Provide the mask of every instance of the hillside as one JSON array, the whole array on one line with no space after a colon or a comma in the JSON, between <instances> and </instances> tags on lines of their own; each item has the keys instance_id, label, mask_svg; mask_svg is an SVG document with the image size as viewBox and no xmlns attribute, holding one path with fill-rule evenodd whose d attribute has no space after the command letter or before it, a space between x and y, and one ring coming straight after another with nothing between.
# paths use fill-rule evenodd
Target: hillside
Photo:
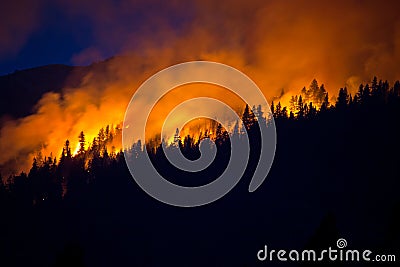
<instances>
[{"instance_id":1,"label":"hillside","mask_svg":"<svg viewBox=\"0 0 400 267\"><path fill-rule=\"evenodd\" d=\"M77 67L57 64L55 65L47 65L19 71L6 75L0 77L0 88L3 96L0 99L0 117L7 115L13 117L22 117L30 114L34 106L44 93L51 91L60 92L65 86L74 87L79 85L82 79L88 72L90 67Z\"/></svg>"}]
</instances>

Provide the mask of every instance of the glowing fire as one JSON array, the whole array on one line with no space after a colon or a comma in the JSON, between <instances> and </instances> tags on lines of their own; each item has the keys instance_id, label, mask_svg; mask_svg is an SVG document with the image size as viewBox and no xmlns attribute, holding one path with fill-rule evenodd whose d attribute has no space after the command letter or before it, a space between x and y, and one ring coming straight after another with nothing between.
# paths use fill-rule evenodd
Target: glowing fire
<instances>
[{"instance_id":1,"label":"glowing fire","mask_svg":"<svg viewBox=\"0 0 400 267\"><path fill-rule=\"evenodd\" d=\"M321 1L314 1L303 5L289 5L284 1L247 1L216 4L212 1L198 1L191 5L195 12L187 23L177 30L175 20L160 17L156 27L148 27L147 19L138 29L139 33L126 26L126 20L112 20L114 27L104 27L105 18L118 18L121 11L125 12L128 6L109 3L110 8L97 5L75 6L74 1L65 1L73 5L65 10L78 10L92 18L96 43L109 45L110 51L119 51L130 55L118 57L90 66L87 75L74 88L64 87L61 93L46 93L37 104L33 114L23 118L2 120L0 135L0 149L8 153L0 153L0 170L3 174L28 170L37 151L42 149L43 155L60 155L64 141L68 138L75 154L78 148L77 138L81 130L85 131L87 146L96 137L100 128L123 121L125 109L136 88L146 79L161 69L182 62L197 60L206 60L220 62L237 68L250 77L262 90L268 101L281 102L281 106L288 106L291 95L299 94L302 87L308 85L313 78L325 83L328 91L332 93L345 86L353 95L361 82L368 82L373 75L379 75L392 82L399 74L400 47L397 8L377 2L363 5L350 1L340 1L331 6ZM161 101L148 122L148 129L151 134L159 131L160 122L176 103L202 93L209 94L226 102L232 100L226 91L190 88L165 96L168 101ZM186 8L181 9L176 5L165 5L168 15L188 14ZM79 58L87 58L94 51L105 47L94 47L79 54ZM232 107L243 107L241 101L232 101ZM24 22L18 17L13 23L19 25ZM339 38L347 42L343 45L336 45ZM123 40L116 40L116 29L119 36L124 36ZM153 22L154 16L143 16ZM373 21L364 18L380 16ZM70 80L77 80L72 73ZM337 19L339 13L342 19Z\"/></svg>"}]
</instances>

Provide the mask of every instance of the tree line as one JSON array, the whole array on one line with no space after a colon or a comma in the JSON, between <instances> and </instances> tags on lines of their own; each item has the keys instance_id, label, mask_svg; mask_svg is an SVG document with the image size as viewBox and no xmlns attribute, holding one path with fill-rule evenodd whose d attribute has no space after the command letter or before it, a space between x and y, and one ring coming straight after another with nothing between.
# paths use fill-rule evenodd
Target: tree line
<instances>
[{"instance_id":1,"label":"tree line","mask_svg":"<svg viewBox=\"0 0 400 267\"><path fill-rule=\"evenodd\" d=\"M79 149L73 153L69 140L64 143L60 157L38 155L34 158L29 172L11 176L5 181L0 178L0 209L3 215L1 219L0 257L3 262L30 264L33 258L39 256L41 266L64 266L51 263L73 259L73 266L83 266L82 250L101 249L105 245L89 235L94 231L97 235L110 234L105 239L116 241L120 231L130 236L128 247L145 253L137 257L137 265L146 265L140 261L145 255L147 241L150 252L160 240L156 234L152 240L141 223L152 229L160 229L160 221L167 223L172 230L157 233L163 235L184 229L193 234L190 229L203 229L204 217L198 218L189 211L176 210L166 206L158 205L134 184L125 162L126 155L141 156L145 149L159 172L169 181L186 186L199 186L212 181L224 171L230 156L230 138L242 138L246 128L250 143L250 156L244 176L236 187L222 200L197 212L215 220L214 230L197 237L201 248L209 244L209 239L221 235L226 227L236 234L234 244L245 244L248 236L255 237L262 245L266 238L260 229L268 230L267 225L275 222L269 217L270 211L277 216L283 216L281 211L275 213L270 204L280 198L280 206L288 208L300 203L284 216L297 213L296 220L301 221L311 215L329 213L327 226L323 226L315 240L327 241L326 234L336 235L334 219L344 215L344 221L358 221L362 207L369 207L357 228L379 218L389 228L382 234L386 239L381 247L392 247L397 243L400 201L396 190L399 186L397 158L391 155L400 149L397 124L400 111L400 81L391 85L387 82L373 78L371 83L360 85L356 94L350 94L346 87L340 89L336 98L330 98L324 87L315 80L297 96L293 96L287 108L278 101L271 104L271 114L263 113L261 107L245 107L241 117L242 121L235 124L230 132L217 122L214 126L213 134L205 133L201 136L214 140L217 151L216 158L210 166L201 172L189 174L170 165L161 148L163 140L159 138L153 142L135 142L127 154L112 147L113 142L121 132L121 126L108 126L100 130L97 136L89 143L83 131L78 137ZM278 141L274 162L267 180L268 186L263 186L253 194L248 194L248 185L258 161L260 135L259 124L267 127L272 115L275 120ZM201 139L180 135L178 130L171 145L167 143L167 149L180 149L187 158L196 160L200 155L199 147ZM241 247L243 255L251 255L260 248ZM316 203L322 207L312 209L312 213L306 215L309 206ZM179 219L183 211L191 223L184 223ZM86 256L93 265L99 265L96 257ZM122 247L110 246L106 248L117 253ZM281 233L284 229L274 229L267 234ZM361 203L356 212L348 208ZM248 220L250 214L258 214L256 219ZM145 241L131 244L138 237ZM48 254L40 256L41 251L53 251ZM223 223L228 215L230 226ZM43 259L48 260L49 264L42 264ZM337 211L350 211L341 215ZM236 232L242 225L245 230ZM260 208L269 211L260 213ZM20 247L28 241L27 247ZM59 249L49 248L49 244ZM32 257L23 258L21 254ZM362 238L369 237L367 232ZM227 213L221 216L221 210Z\"/></svg>"},{"instance_id":2,"label":"tree line","mask_svg":"<svg viewBox=\"0 0 400 267\"><path fill-rule=\"evenodd\" d=\"M114 146L109 152L108 148L115 136L121 134L121 126L107 126L100 130L96 138L88 146L83 130L78 137L79 147L76 155L72 155L69 139L65 142L59 161L53 156L44 157L39 153L35 156L29 173L23 173L9 177L6 183L0 178L0 191L3 197L8 195L18 198L26 199L27 203L36 204L45 201L60 201L67 192L72 192L80 187L88 186L94 181L102 169L114 164L120 164L124 156L122 151L116 151ZM295 95L291 97L288 107L272 101L270 108L272 114L264 114L260 106L250 108L247 104L243 111L241 123L237 122L233 128L233 135L239 136L244 135L244 127L248 132L252 141L256 146L258 132L256 123L268 125L270 115L274 117L278 128L287 124L326 118L332 114L340 115L353 112L359 113L367 110L371 111L384 105L390 107L399 105L400 93L400 82L396 81L392 87L387 81L378 80L375 76L370 84L360 84L358 91L353 95L349 93L346 87L340 89L334 103L331 102L323 84L319 86L317 80L313 80L308 88L303 88L300 95ZM186 157L193 160L200 156L199 147L200 141L205 138L212 138L219 149L228 148L230 144L228 131L217 122L211 130L214 134L210 135L206 132L197 140L189 135L181 137L177 128L173 144L163 144L167 147L178 147ZM166 160L162 151L163 140L159 136L150 140L144 145L140 141L133 144L129 151L137 154L142 153L145 148L154 162Z\"/></svg>"}]
</instances>

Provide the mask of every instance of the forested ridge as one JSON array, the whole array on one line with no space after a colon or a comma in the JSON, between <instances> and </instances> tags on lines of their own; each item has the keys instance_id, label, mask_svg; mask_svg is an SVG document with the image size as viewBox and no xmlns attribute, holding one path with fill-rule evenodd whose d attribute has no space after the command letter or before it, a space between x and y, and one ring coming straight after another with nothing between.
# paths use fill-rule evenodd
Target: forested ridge
<instances>
[{"instance_id":1,"label":"forested ridge","mask_svg":"<svg viewBox=\"0 0 400 267\"><path fill-rule=\"evenodd\" d=\"M225 168L230 156L230 134L240 137L245 134L241 129L245 127L250 140L251 150L248 166L244 176L236 187L221 200L196 210L181 209L161 204L146 195L133 181L126 165L123 152L109 147L114 137L122 133L119 126L105 126L94 140L85 140L84 128L79 137L80 147L76 154L72 153L69 141L65 142L62 155L36 155L29 172L0 178L0 203L1 215L0 261L7 266L26 264L34 266L123 266L124 261L136 266L157 266L163 257L167 264L190 262L189 266L198 266L223 264L228 266L253 266L256 259L254 255L265 242L292 248L329 246L339 237L346 236L356 246L366 246L371 249L386 249L386 253L399 247L400 204L399 191L400 179L399 151L400 82L396 81L393 85L374 77L370 83L360 85L356 94L350 94L346 88L341 88L335 99L330 98L324 87L315 80L298 95L291 97L289 106L283 106L277 99L271 103L271 114L264 114L260 107L245 106L241 122L237 122L231 134L217 123L212 135L203 132L200 139L177 135L167 149L180 149L188 159L199 158L199 144L202 139L209 138L214 141L218 150L215 161L203 172L189 175L169 165L161 148L161 139L135 143L130 149L139 156L146 149L156 167L169 180L180 185L195 186L208 183L218 176ZM273 166L265 182L255 193L249 194L247 188L258 160L260 134L257 122L268 126L270 116L274 116L277 132L277 149ZM228 259L219 256L218 250L231 255ZM179 260L174 259L183 253Z\"/></svg>"}]
</instances>

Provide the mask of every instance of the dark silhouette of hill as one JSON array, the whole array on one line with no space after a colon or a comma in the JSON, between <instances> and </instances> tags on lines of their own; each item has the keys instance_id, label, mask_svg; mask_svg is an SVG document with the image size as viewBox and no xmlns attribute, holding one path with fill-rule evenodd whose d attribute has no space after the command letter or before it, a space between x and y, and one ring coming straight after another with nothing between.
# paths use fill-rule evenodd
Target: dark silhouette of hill
<instances>
[{"instance_id":1,"label":"dark silhouette of hill","mask_svg":"<svg viewBox=\"0 0 400 267\"><path fill-rule=\"evenodd\" d=\"M47 92L62 93L64 88L74 88L78 87L82 84L84 77L90 73L94 75L96 80L114 81L115 76L107 70L109 62L117 57L112 57L103 61L94 63L88 66L70 66L59 64L48 65L22 70L17 70L14 72L6 75L0 76L0 89L2 93L0 100L0 123L2 118L10 117L17 118L26 116L32 114L35 106L42 96Z\"/></svg>"},{"instance_id":2,"label":"dark silhouette of hill","mask_svg":"<svg viewBox=\"0 0 400 267\"><path fill-rule=\"evenodd\" d=\"M44 93L52 91L55 92L60 92L65 86L74 87L80 84L81 80L87 73L89 69L88 67L75 67L57 64L55 65L49 65L23 70L18 70L8 75L0 76L0 85L2 96L0 99L0 117L6 115L14 117L20 117L25 116L31 113L34 106L39 100Z\"/></svg>"}]
</instances>

